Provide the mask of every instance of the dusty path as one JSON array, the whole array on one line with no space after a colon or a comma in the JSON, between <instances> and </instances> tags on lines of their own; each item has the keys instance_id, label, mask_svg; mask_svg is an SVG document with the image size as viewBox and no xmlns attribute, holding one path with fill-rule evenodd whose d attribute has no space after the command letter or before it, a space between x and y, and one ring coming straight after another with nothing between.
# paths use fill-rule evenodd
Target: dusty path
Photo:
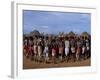
<instances>
[{"instance_id":1,"label":"dusty path","mask_svg":"<svg viewBox=\"0 0 100 80\"><path fill-rule=\"evenodd\" d=\"M46 64L48 63L39 63L32 61L29 59L27 59L24 55L23 64L23 69L31 69L42 68L46 68L59 67L69 67L82 66L90 66L91 62L90 63L90 59L85 60L83 61L69 62L58 63L56 64L52 63Z\"/></svg>"}]
</instances>

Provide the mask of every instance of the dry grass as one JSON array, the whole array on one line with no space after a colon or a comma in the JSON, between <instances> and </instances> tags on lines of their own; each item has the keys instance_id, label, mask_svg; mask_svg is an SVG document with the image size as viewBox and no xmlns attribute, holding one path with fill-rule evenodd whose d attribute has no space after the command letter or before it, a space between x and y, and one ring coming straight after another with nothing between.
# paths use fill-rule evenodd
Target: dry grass
<instances>
[{"instance_id":1,"label":"dry grass","mask_svg":"<svg viewBox=\"0 0 100 80\"><path fill-rule=\"evenodd\" d=\"M52 68L65 67L71 67L84 66L90 66L91 64L91 60L89 59L80 61L72 62L73 61L59 63L56 64L52 63L45 63L41 62L43 63L31 61L32 60L28 59L24 56L23 61L23 69L30 69L43 68Z\"/></svg>"}]
</instances>

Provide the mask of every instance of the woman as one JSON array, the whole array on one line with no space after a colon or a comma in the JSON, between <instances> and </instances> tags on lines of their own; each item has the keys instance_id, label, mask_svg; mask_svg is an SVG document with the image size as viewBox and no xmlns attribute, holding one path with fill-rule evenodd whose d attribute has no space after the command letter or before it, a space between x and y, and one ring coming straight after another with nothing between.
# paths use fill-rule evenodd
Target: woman
<instances>
[{"instance_id":1,"label":"woman","mask_svg":"<svg viewBox=\"0 0 100 80\"><path fill-rule=\"evenodd\" d=\"M45 59L46 64L47 63L49 59L49 49L47 44L46 44L44 49Z\"/></svg>"},{"instance_id":2,"label":"woman","mask_svg":"<svg viewBox=\"0 0 100 80\"><path fill-rule=\"evenodd\" d=\"M82 59L85 59L86 51L86 46L84 45L82 45Z\"/></svg>"},{"instance_id":3,"label":"woman","mask_svg":"<svg viewBox=\"0 0 100 80\"><path fill-rule=\"evenodd\" d=\"M80 60L81 50L81 45L80 38L78 36L77 44L76 55L76 59L77 61Z\"/></svg>"},{"instance_id":4,"label":"woman","mask_svg":"<svg viewBox=\"0 0 100 80\"><path fill-rule=\"evenodd\" d=\"M71 47L71 53L72 57L71 55L73 61L75 61L75 52L76 52L75 48L76 50L75 45L75 40L73 38L70 43Z\"/></svg>"},{"instance_id":5,"label":"woman","mask_svg":"<svg viewBox=\"0 0 100 80\"><path fill-rule=\"evenodd\" d=\"M62 42L60 42L59 47L59 58L62 63L63 57L64 47Z\"/></svg>"},{"instance_id":6,"label":"woman","mask_svg":"<svg viewBox=\"0 0 100 80\"><path fill-rule=\"evenodd\" d=\"M37 61L38 60L37 56L38 58L38 50L37 52L38 49L36 40L34 40L34 60Z\"/></svg>"},{"instance_id":7,"label":"woman","mask_svg":"<svg viewBox=\"0 0 100 80\"><path fill-rule=\"evenodd\" d=\"M65 55L68 62L68 58L69 50L69 42L68 38L66 38L65 43Z\"/></svg>"},{"instance_id":8,"label":"woman","mask_svg":"<svg viewBox=\"0 0 100 80\"><path fill-rule=\"evenodd\" d=\"M25 45L24 46L23 49L24 47L23 51L25 56L28 57L29 49L28 45L23 44Z\"/></svg>"},{"instance_id":9,"label":"woman","mask_svg":"<svg viewBox=\"0 0 100 80\"><path fill-rule=\"evenodd\" d=\"M24 39L23 44L23 52L26 57L28 53L28 39Z\"/></svg>"},{"instance_id":10,"label":"woman","mask_svg":"<svg viewBox=\"0 0 100 80\"><path fill-rule=\"evenodd\" d=\"M33 49L33 40L29 39L29 45L28 43L29 51L28 55L31 59L32 58L33 52L32 53Z\"/></svg>"},{"instance_id":11,"label":"woman","mask_svg":"<svg viewBox=\"0 0 100 80\"><path fill-rule=\"evenodd\" d=\"M80 60L81 49L78 45L76 52L76 59L77 61Z\"/></svg>"},{"instance_id":12,"label":"woman","mask_svg":"<svg viewBox=\"0 0 100 80\"><path fill-rule=\"evenodd\" d=\"M52 51L52 62L55 63L56 63L56 47L54 43L53 42Z\"/></svg>"},{"instance_id":13,"label":"woman","mask_svg":"<svg viewBox=\"0 0 100 80\"><path fill-rule=\"evenodd\" d=\"M38 43L37 43L38 55L38 60L40 63L42 55L42 50L41 41L40 39Z\"/></svg>"},{"instance_id":14,"label":"woman","mask_svg":"<svg viewBox=\"0 0 100 80\"><path fill-rule=\"evenodd\" d=\"M86 39L86 58L89 58L90 56L90 44L88 39Z\"/></svg>"}]
</instances>

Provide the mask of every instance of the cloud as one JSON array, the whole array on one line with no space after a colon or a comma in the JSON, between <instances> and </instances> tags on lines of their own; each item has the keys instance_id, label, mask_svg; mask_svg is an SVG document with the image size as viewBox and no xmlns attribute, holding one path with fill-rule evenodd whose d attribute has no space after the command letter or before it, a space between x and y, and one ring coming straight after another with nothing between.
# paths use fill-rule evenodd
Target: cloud
<instances>
[{"instance_id":1,"label":"cloud","mask_svg":"<svg viewBox=\"0 0 100 80\"><path fill-rule=\"evenodd\" d=\"M42 28L48 29L50 27L48 26L39 26Z\"/></svg>"},{"instance_id":2,"label":"cloud","mask_svg":"<svg viewBox=\"0 0 100 80\"><path fill-rule=\"evenodd\" d=\"M90 17L88 16L91 14L82 14L80 15L82 19L86 19Z\"/></svg>"},{"instance_id":3,"label":"cloud","mask_svg":"<svg viewBox=\"0 0 100 80\"><path fill-rule=\"evenodd\" d=\"M71 30L76 33L80 33L81 31L81 30L76 28L75 30L75 28Z\"/></svg>"},{"instance_id":4,"label":"cloud","mask_svg":"<svg viewBox=\"0 0 100 80\"><path fill-rule=\"evenodd\" d=\"M61 16L63 14L61 13L54 12L49 14L56 16Z\"/></svg>"},{"instance_id":5,"label":"cloud","mask_svg":"<svg viewBox=\"0 0 100 80\"><path fill-rule=\"evenodd\" d=\"M49 11L45 12L41 11L27 11L25 12L24 13L24 29L25 31L23 32L29 32L35 30L39 30L41 32L52 33L56 33L60 31L60 32L64 31L65 33L71 31L75 31L73 32L79 33L84 31L88 31L89 33L91 25L90 24L90 20L91 22L90 18L91 18L90 14L84 13L85 14L81 13L69 13L65 12L67 13L63 12L53 12Z\"/></svg>"}]
</instances>

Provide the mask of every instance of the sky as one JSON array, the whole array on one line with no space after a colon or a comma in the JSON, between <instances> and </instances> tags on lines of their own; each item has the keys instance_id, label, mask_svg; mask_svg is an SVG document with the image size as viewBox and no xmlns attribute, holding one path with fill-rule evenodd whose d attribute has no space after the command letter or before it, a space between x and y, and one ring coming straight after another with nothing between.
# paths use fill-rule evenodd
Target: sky
<instances>
[{"instance_id":1,"label":"sky","mask_svg":"<svg viewBox=\"0 0 100 80\"><path fill-rule=\"evenodd\" d=\"M30 33L30 32L34 30L38 30L39 32L43 32L47 34L58 34L60 32L68 33L68 32L72 31L78 34L83 33L81 32L86 32L91 33L91 14L87 13L83 13L67 12L59 12L45 11L41 11L27 10L23 10L23 28L24 34Z\"/></svg>"}]
</instances>

